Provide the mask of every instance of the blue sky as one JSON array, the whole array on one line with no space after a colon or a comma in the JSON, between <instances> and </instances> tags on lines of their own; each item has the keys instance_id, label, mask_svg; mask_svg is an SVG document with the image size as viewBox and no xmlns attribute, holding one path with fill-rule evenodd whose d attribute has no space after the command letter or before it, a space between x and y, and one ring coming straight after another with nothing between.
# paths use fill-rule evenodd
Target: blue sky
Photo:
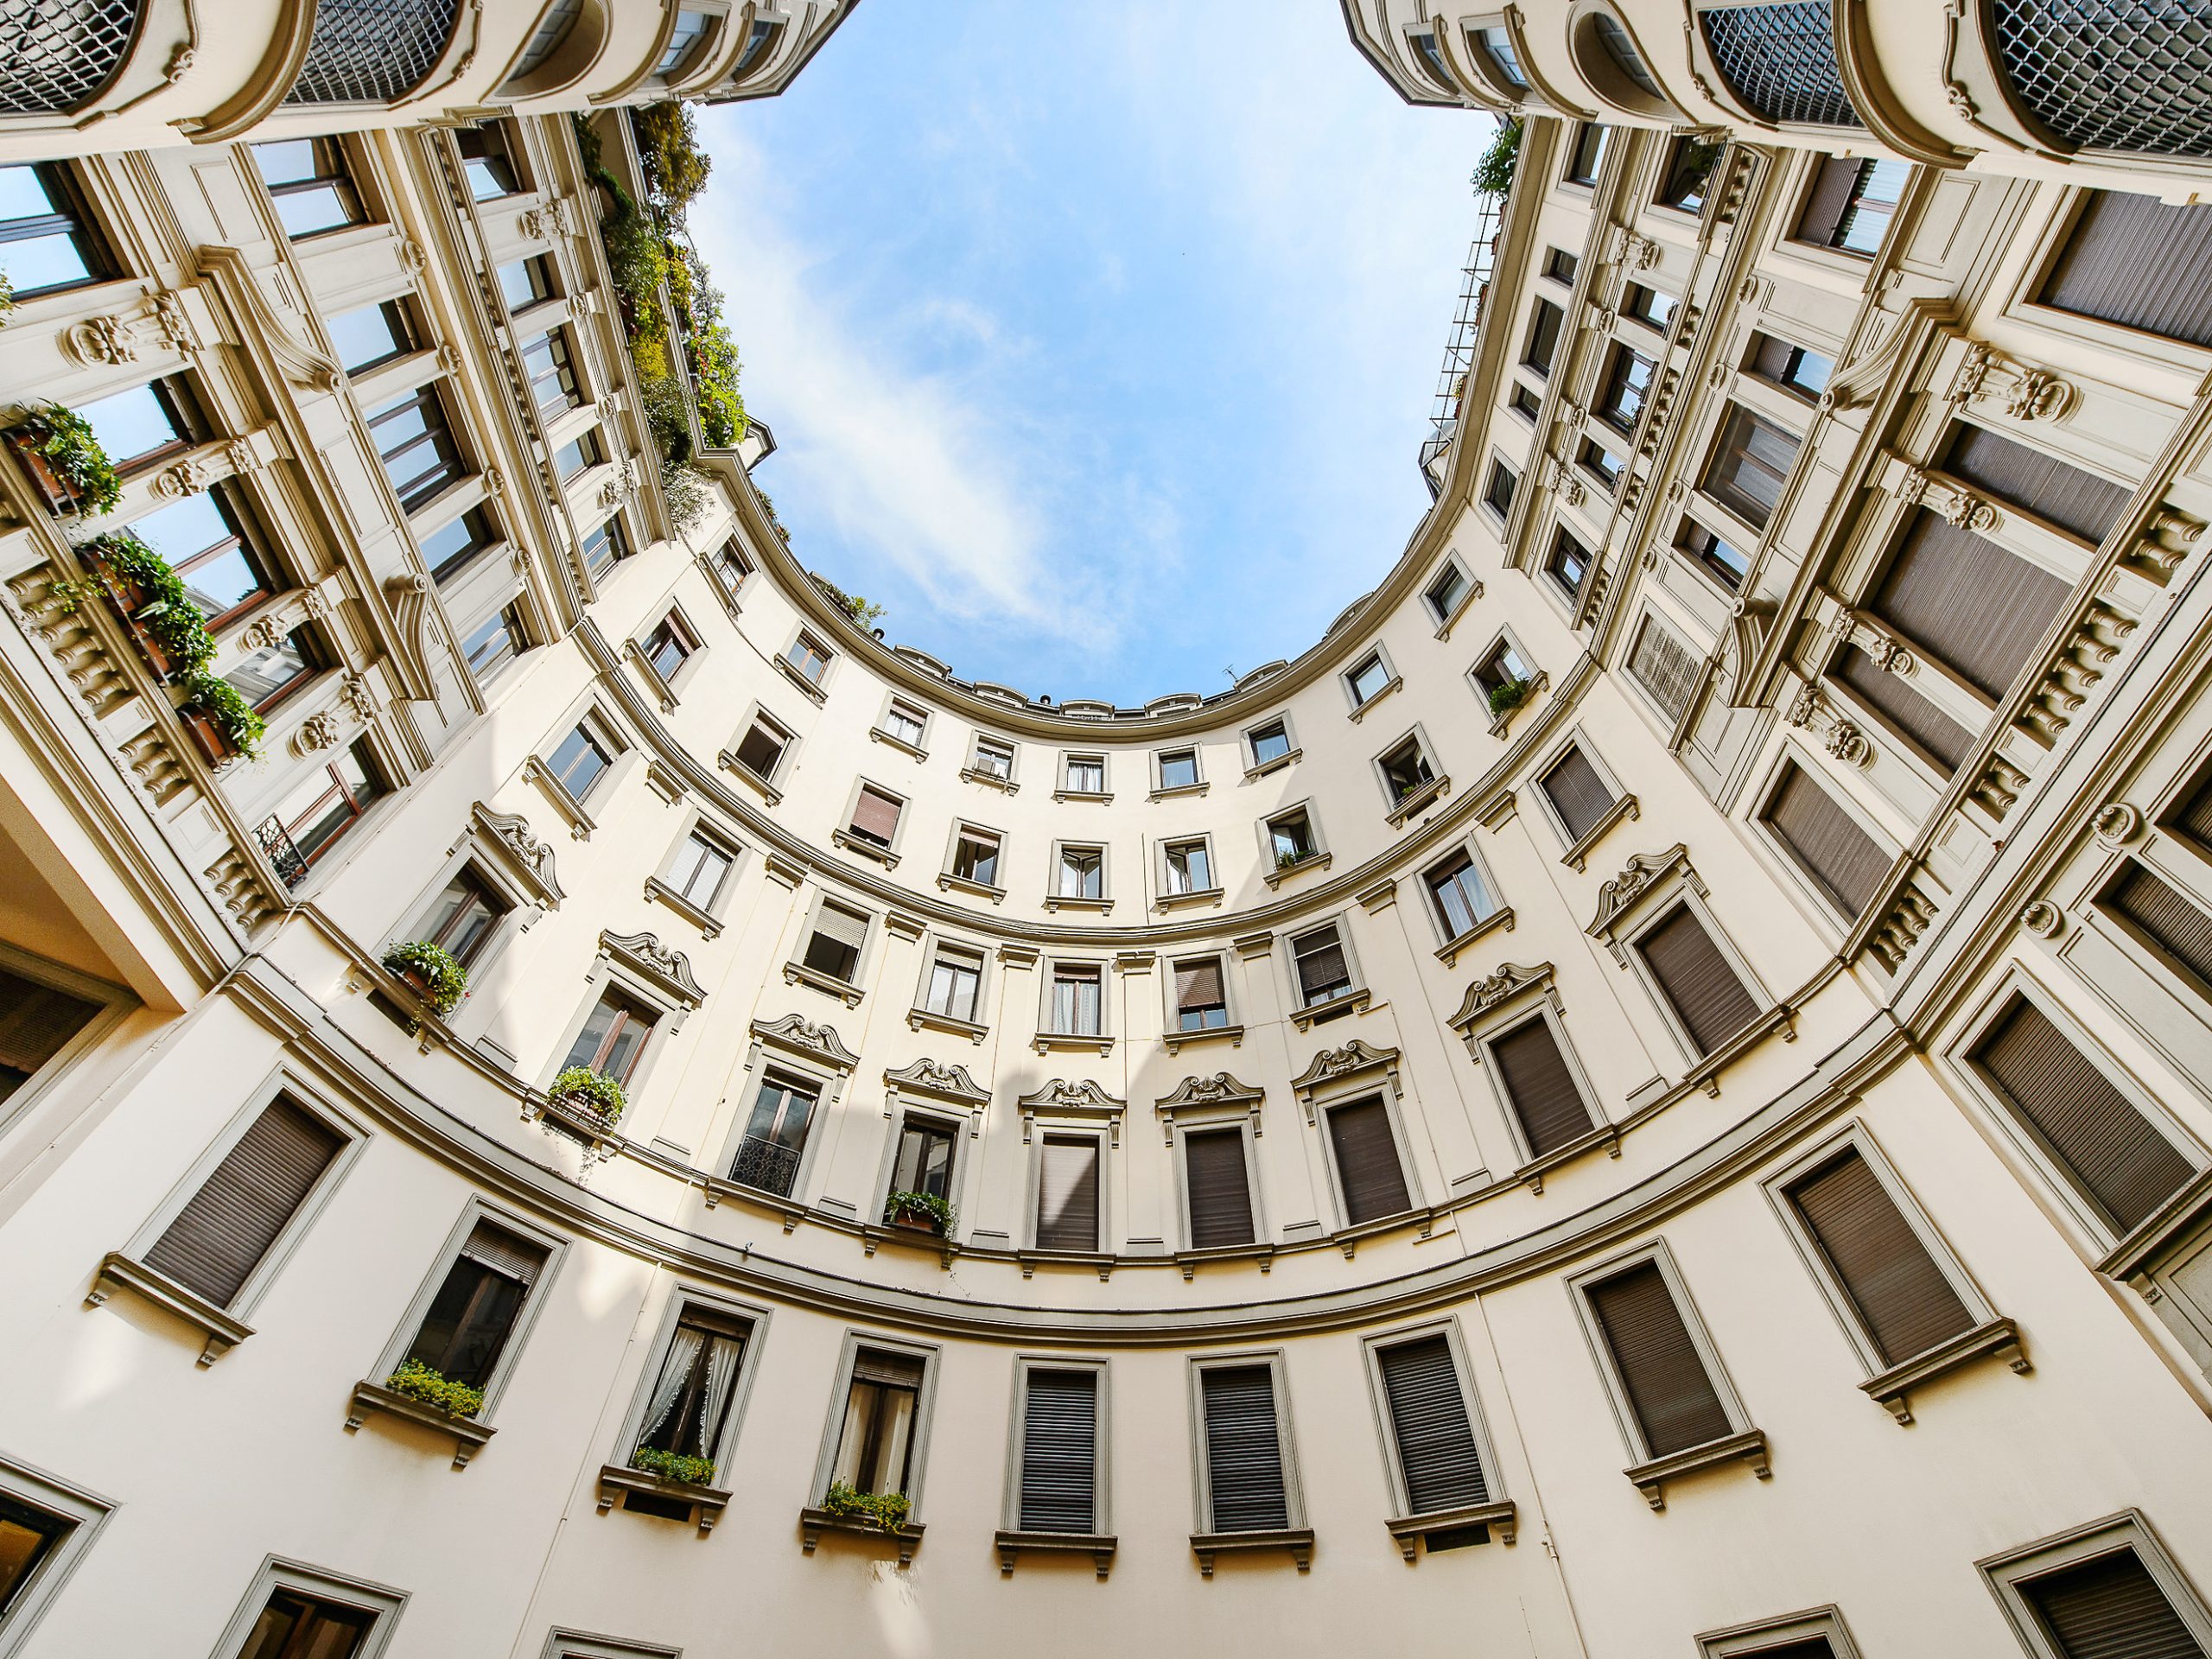
<instances>
[{"instance_id":1,"label":"blue sky","mask_svg":"<svg viewBox=\"0 0 2212 1659\"><path fill-rule=\"evenodd\" d=\"M1405 106L1351 47L1336 0L1120 0L1100 7L995 0L867 0L782 98L702 112L715 174L690 225L729 303L748 407L772 424L780 448L756 474L809 566L887 607L887 636L946 659L957 673L1045 694L1139 702L1170 692L1223 690L1227 670L1295 655L1395 561L1428 499L1414 465L1474 218L1467 176L1489 134L1483 118Z\"/></svg>"}]
</instances>

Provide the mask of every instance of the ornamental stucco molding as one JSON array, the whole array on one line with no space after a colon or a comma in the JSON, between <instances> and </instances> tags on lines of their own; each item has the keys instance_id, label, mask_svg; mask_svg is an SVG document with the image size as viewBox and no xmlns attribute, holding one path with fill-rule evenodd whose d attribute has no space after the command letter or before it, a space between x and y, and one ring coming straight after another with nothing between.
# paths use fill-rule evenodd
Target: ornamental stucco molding
<instances>
[{"instance_id":1,"label":"ornamental stucco molding","mask_svg":"<svg viewBox=\"0 0 2212 1659\"><path fill-rule=\"evenodd\" d=\"M811 1022L794 1013L772 1021L755 1018L749 1027L752 1036L760 1043L815 1058L842 1072L851 1072L860 1064L860 1057L848 1048L833 1027L825 1022Z\"/></svg>"},{"instance_id":2,"label":"ornamental stucco molding","mask_svg":"<svg viewBox=\"0 0 2212 1659\"><path fill-rule=\"evenodd\" d=\"M619 963L686 1007L696 1007L704 1001L705 992L693 976L688 957L682 952L662 945L655 935L648 931L626 936L604 931L600 935L599 955Z\"/></svg>"},{"instance_id":3,"label":"ornamental stucco molding","mask_svg":"<svg viewBox=\"0 0 2212 1659\"><path fill-rule=\"evenodd\" d=\"M1053 1079L1034 1092L1020 1097L1018 1103L1022 1116L1024 1144L1031 1142L1037 1121L1040 1117L1065 1120L1100 1119L1108 1124L1111 1146L1120 1146L1122 1123L1127 1109L1127 1100L1109 1095L1094 1080Z\"/></svg>"},{"instance_id":4,"label":"ornamental stucco molding","mask_svg":"<svg viewBox=\"0 0 2212 1659\"><path fill-rule=\"evenodd\" d=\"M1244 1084L1225 1071L1206 1077L1186 1076L1168 1096L1154 1100L1154 1111L1160 1118L1166 1145L1173 1144L1177 1113L1218 1109L1232 1116L1237 1108L1243 1108L1255 1137L1262 1133L1261 1109L1264 1099L1264 1090Z\"/></svg>"}]
</instances>

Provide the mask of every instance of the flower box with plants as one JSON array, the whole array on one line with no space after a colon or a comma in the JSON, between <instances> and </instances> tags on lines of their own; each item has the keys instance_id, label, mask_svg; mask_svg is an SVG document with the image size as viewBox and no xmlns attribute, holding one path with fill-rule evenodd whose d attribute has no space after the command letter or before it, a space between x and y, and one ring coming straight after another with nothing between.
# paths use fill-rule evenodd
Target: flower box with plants
<instances>
[{"instance_id":1,"label":"flower box with plants","mask_svg":"<svg viewBox=\"0 0 2212 1659\"><path fill-rule=\"evenodd\" d=\"M465 1468L473 1457L497 1432L493 1426L477 1421L486 1399L483 1389L452 1379L418 1360L408 1359L380 1383L365 1380L356 1383L345 1424L349 1432L359 1429L369 1418L382 1413L450 1436L454 1443L454 1468Z\"/></svg>"},{"instance_id":2,"label":"flower box with plants","mask_svg":"<svg viewBox=\"0 0 2212 1659\"><path fill-rule=\"evenodd\" d=\"M203 669L184 675L181 683L188 698L175 711L210 765L218 765L237 755L256 756L266 731L263 719L228 681Z\"/></svg>"},{"instance_id":3,"label":"flower box with plants","mask_svg":"<svg viewBox=\"0 0 2212 1659\"><path fill-rule=\"evenodd\" d=\"M193 601L184 582L168 563L130 531L125 530L95 537L79 546L79 556L91 565L102 590L156 677L166 680L204 671L215 655L215 643L207 628L206 615Z\"/></svg>"},{"instance_id":4,"label":"flower box with plants","mask_svg":"<svg viewBox=\"0 0 2212 1659\"><path fill-rule=\"evenodd\" d=\"M1305 849L1298 850L1281 849L1277 852L1275 857L1275 867L1278 872L1285 872L1297 868L1317 856L1316 849Z\"/></svg>"},{"instance_id":5,"label":"flower box with plants","mask_svg":"<svg viewBox=\"0 0 2212 1659\"><path fill-rule=\"evenodd\" d=\"M956 1219L956 1210L946 1198L930 1193L906 1191L891 1192L887 1200L884 1219L891 1225L943 1237L949 1236Z\"/></svg>"},{"instance_id":6,"label":"flower box with plants","mask_svg":"<svg viewBox=\"0 0 2212 1659\"><path fill-rule=\"evenodd\" d=\"M410 1359L385 1380L385 1387L391 1392L426 1404L449 1416L474 1418L482 1408L485 1396L482 1389L452 1380L418 1360Z\"/></svg>"},{"instance_id":7,"label":"flower box with plants","mask_svg":"<svg viewBox=\"0 0 2212 1659\"><path fill-rule=\"evenodd\" d=\"M868 1494L843 1482L832 1482L818 1506L801 1510L802 1546L805 1553L813 1554L823 1533L831 1531L894 1540L901 1566L910 1562L923 1537L924 1525L910 1521L911 1502L904 1493Z\"/></svg>"},{"instance_id":8,"label":"flower box with plants","mask_svg":"<svg viewBox=\"0 0 2212 1659\"><path fill-rule=\"evenodd\" d=\"M632 1452L628 1466L660 1482L690 1487L712 1488L716 1467L712 1459L642 1446Z\"/></svg>"},{"instance_id":9,"label":"flower box with plants","mask_svg":"<svg viewBox=\"0 0 2212 1659\"><path fill-rule=\"evenodd\" d=\"M547 1090L548 1100L603 1127L611 1126L620 1116L627 1104L625 1091L618 1080L582 1066L570 1066L558 1074Z\"/></svg>"},{"instance_id":10,"label":"flower box with plants","mask_svg":"<svg viewBox=\"0 0 2212 1659\"><path fill-rule=\"evenodd\" d=\"M443 948L433 943L416 941L394 944L382 955L382 966L412 987L423 1005L442 1019L450 1014L461 1000L467 987L467 972Z\"/></svg>"},{"instance_id":11,"label":"flower box with plants","mask_svg":"<svg viewBox=\"0 0 2212 1659\"><path fill-rule=\"evenodd\" d=\"M1502 718L1526 702L1533 689L1529 679L1508 678L1491 687L1488 696L1489 707L1493 718Z\"/></svg>"},{"instance_id":12,"label":"flower box with plants","mask_svg":"<svg viewBox=\"0 0 2212 1659\"><path fill-rule=\"evenodd\" d=\"M709 1458L641 1446L632 1452L626 1465L607 1465L599 1471L599 1512L608 1513L619 1501L626 1510L664 1519L682 1521L696 1526L702 1535L710 1532L727 1510L732 1491L715 1485L716 1465Z\"/></svg>"},{"instance_id":13,"label":"flower box with plants","mask_svg":"<svg viewBox=\"0 0 2212 1659\"><path fill-rule=\"evenodd\" d=\"M120 500L121 486L113 466L84 416L57 404L47 403L30 406L4 434L51 511L95 515L111 511Z\"/></svg>"}]
</instances>

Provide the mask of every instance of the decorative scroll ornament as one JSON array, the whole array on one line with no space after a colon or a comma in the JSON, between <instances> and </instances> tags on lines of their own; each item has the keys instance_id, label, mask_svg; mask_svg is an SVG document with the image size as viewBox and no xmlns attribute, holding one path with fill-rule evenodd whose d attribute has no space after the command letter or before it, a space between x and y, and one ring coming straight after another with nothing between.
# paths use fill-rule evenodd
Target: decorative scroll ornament
<instances>
[{"instance_id":1,"label":"decorative scroll ornament","mask_svg":"<svg viewBox=\"0 0 2212 1659\"><path fill-rule=\"evenodd\" d=\"M354 719L364 725L373 724L380 713L374 696L364 680L357 677L348 677L339 692L339 702Z\"/></svg>"},{"instance_id":2,"label":"decorative scroll ornament","mask_svg":"<svg viewBox=\"0 0 2212 1659\"><path fill-rule=\"evenodd\" d=\"M1157 1109L1168 1110L1193 1106L1256 1101L1262 1097L1262 1091L1247 1085L1225 1071L1208 1077L1185 1077L1171 1095L1154 1103Z\"/></svg>"},{"instance_id":3,"label":"decorative scroll ornament","mask_svg":"<svg viewBox=\"0 0 2212 1659\"><path fill-rule=\"evenodd\" d=\"M1596 915L1585 931L1593 937L1608 938L1616 921L1648 891L1678 871L1689 872L1687 848L1680 842L1662 852L1633 855L1618 875L1601 885ZM1699 887L1693 874L1689 878L1692 887Z\"/></svg>"},{"instance_id":4,"label":"decorative scroll ornament","mask_svg":"<svg viewBox=\"0 0 2212 1659\"><path fill-rule=\"evenodd\" d=\"M820 1059L840 1071L851 1071L859 1063L859 1058L847 1047L831 1025L810 1021L795 1013L772 1021L756 1019L751 1024L750 1032L757 1041Z\"/></svg>"},{"instance_id":5,"label":"decorative scroll ornament","mask_svg":"<svg viewBox=\"0 0 2212 1659\"><path fill-rule=\"evenodd\" d=\"M495 813L480 802L473 806L474 826L487 844L504 853L512 864L512 873L550 906L556 907L565 894L556 880L555 849L550 843L535 837L524 817Z\"/></svg>"},{"instance_id":6,"label":"decorative scroll ornament","mask_svg":"<svg viewBox=\"0 0 2212 1659\"><path fill-rule=\"evenodd\" d=\"M1455 1028L1462 1027L1526 989L1548 984L1554 970L1549 963L1530 967L1508 962L1469 986L1459 1009L1446 1021Z\"/></svg>"},{"instance_id":7,"label":"decorative scroll ornament","mask_svg":"<svg viewBox=\"0 0 2212 1659\"><path fill-rule=\"evenodd\" d=\"M1035 1092L1020 1097L1018 1103L1022 1116L1024 1144L1032 1141L1035 1122L1039 1115L1061 1118L1101 1117L1108 1123L1110 1144L1117 1147L1127 1101L1107 1094L1097 1082L1053 1079Z\"/></svg>"},{"instance_id":8,"label":"decorative scroll ornament","mask_svg":"<svg viewBox=\"0 0 2212 1659\"><path fill-rule=\"evenodd\" d=\"M2139 837L2144 827L2144 817L2139 809L2126 802L2113 802L2101 809L2092 820L2093 832L2101 842L2113 848L2125 847Z\"/></svg>"},{"instance_id":9,"label":"decorative scroll ornament","mask_svg":"<svg viewBox=\"0 0 2212 1659\"><path fill-rule=\"evenodd\" d=\"M302 723L292 740L295 752L302 757L336 746L342 733L342 725L335 715L327 710L310 716Z\"/></svg>"},{"instance_id":10,"label":"decorative scroll ornament","mask_svg":"<svg viewBox=\"0 0 2212 1659\"><path fill-rule=\"evenodd\" d=\"M2044 899L2031 902L2024 907L2019 917L2020 925L2030 933L2046 940L2056 938L2063 928L2063 913L2054 905Z\"/></svg>"},{"instance_id":11,"label":"decorative scroll ornament","mask_svg":"<svg viewBox=\"0 0 2212 1659\"><path fill-rule=\"evenodd\" d=\"M204 460L188 459L163 470L153 479L153 489L156 494L167 499L176 500L200 493L226 474L223 468Z\"/></svg>"},{"instance_id":12,"label":"decorative scroll ornament","mask_svg":"<svg viewBox=\"0 0 2212 1659\"><path fill-rule=\"evenodd\" d=\"M887 1069L883 1075L885 1084L894 1090L908 1090L977 1106L988 1103L989 1093L977 1084L964 1066L956 1064L942 1065L925 1057L899 1070Z\"/></svg>"},{"instance_id":13,"label":"decorative scroll ornament","mask_svg":"<svg viewBox=\"0 0 2212 1659\"><path fill-rule=\"evenodd\" d=\"M2026 421L2062 419L2073 405L2077 395L2074 387L2050 370L2020 362L1982 342L1972 342L1946 393L1947 402L1997 402L2006 415Z\"/></svg>"},{"instance_id":14,"label":"decorative scroll ornament","mask_svg":"<svg viewBox=\"0 0 2212 1659\"><path fill-rule=\"evenodd\" d=\"M626 967L689 1006L697 1007L707 995L693 976L686 955L662 945L655 935L648 931L626 936L603 931L600 938L600 953Z\"/></svg>"}]
</instances>

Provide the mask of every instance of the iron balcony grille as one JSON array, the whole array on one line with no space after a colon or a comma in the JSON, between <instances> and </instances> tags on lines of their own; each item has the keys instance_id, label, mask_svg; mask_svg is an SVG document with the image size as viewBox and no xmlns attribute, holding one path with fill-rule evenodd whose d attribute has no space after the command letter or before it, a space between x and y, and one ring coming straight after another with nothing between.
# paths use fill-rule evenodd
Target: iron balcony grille
<instances>
[{"instance_id":1,"label":"iron balcony grille","mask_svg":"<svg viewBox=\"0 0 2212 1659\"><path fill-rule=\"evenodd\" d=\"M139 0L0 0L0 114L49 114L70 111L91 101L119 67L136 31L140 14Z\"/></svg>"},{"instance_id":2,"label":"iron balcony grille","mask_svg":"<svg viewBox=\"0 0 2212 1659\"><path fill-rule=\"evenodd\" d=\"M1833 35L1831 0L1788 0L1784 3L1700 10L1699 16L1715 62L1732 91L1760 118L1777 123L1863 128L1842 85Z\"/></svg>"},{"instance_id":3,"label":"iron balcony grille","mask_svg":"<svg viewBox=\"0 0 2212 1659\"><path fill-rule=\"evenodd\" d=\"M1484 302L1494 265L1499 223L1504 198L1487 194L1478 198L1478 227L1463 273L1463 283L1432 408L1432 435L1420 446L1419 464L1433 495L1441 489L1437 478L1430 472L1431 465L1450 448L1455 434L1465 379L1474 365Z\"/></svg>"},{"instance_id":4,"label":"iron balcony grille","mask_svg":"<svg viewBox=\"0 0 2212 1659\"><path fill-rule=\"evenodd\" d=\"M451 37L456 23L460 0L320 0L309 50L299 77L283 101L288 105L394 101L428 79Z\"/></svg>"},{"instance_id":5,"label":"iron balcony grille","mask_svg":"<svg viewBox=\"0 0 2212 1659\"><path fill-rule=\"evenodd\" d=\"M2014 92L2029 110L2061 138L2084 149L2181 156L2212 155L2212 13L2201 0L1995 0L1997 49Z\"/></svg>"},{"instance_id":6,"label":"iron balcony grille","mask_svg":"<svg viewBox=\"0 0 2212 1659\"><path fill-rule=\"evenodd\" d=\"M296 889L307 880L311 868L278 816L272 814L255 828L253 834L260 848L288 889Z\"/></svg>"},{"instance_id":7,"label":"iron balcony grille","mask_svg":"<svg viewBox=\"0 0 2212 1659\"><path fill-rule=\"evenodd\" d=\"M733 1183L782 1198L789 1198L795 1183L799 1159L799 1149L748 1135L744 1138L733 1165L729 1178Z\"/></svg>"}]
</instances>

